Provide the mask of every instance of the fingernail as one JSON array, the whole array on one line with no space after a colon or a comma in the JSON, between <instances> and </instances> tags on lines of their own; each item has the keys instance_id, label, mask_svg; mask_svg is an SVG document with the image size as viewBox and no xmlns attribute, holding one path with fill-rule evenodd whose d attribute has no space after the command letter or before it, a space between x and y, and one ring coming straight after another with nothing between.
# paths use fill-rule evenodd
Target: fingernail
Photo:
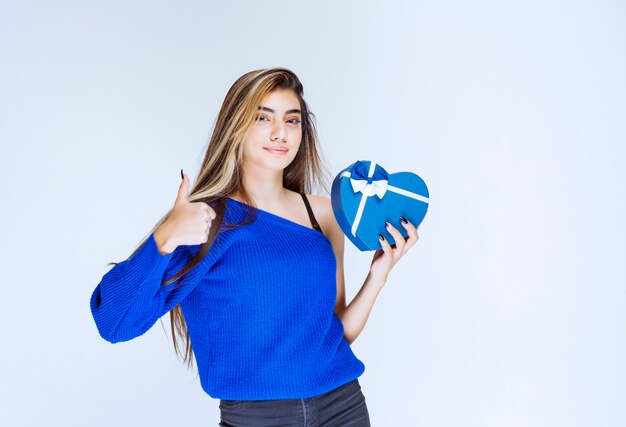
<instances>
[{"instance_id":1,"label":"fingernail","mask_svg":"<svg viewBox=\"0 0 626 427\"><path fill-rule=\"evenodd\" d=\"M408 220L402 216L400 216L400 220L404 223L406 223L404 224L408 223Z\"/></svg>"},{"instance_id":2,"label":"fingernail","mask_svg":"<svg viewBox=\"0 0 626 427\"><path fill-rule=\"evenodd\" d=\"M391 225L389 221L385 221L387 227L389 227Z\"/></svg>"},{"instance_id":3,"label":"fingernail","mask_svg":"<svg viewBox=\"0 0 626 427\"><path fill-rule=\"evenodd\" d=\"M383 241L385 240L385 238L380 232L379 234L379 239Z\"/></svg>"},{"instance_id":4,"label":"fingernail","mask_svg":"<svg viewBox=\"0 0 626 427\"><path fill-rule=\"evenodd\" d=\"M182 168L181 171L181 179L184 179L183 170Z\"/></svg>"}]
</instances>

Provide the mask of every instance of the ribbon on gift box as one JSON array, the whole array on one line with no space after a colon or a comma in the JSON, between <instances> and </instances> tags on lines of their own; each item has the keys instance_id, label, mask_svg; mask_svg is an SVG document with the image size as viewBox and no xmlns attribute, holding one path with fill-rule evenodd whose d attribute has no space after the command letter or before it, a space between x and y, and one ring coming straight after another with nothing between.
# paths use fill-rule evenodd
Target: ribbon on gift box
<instances>
[{"instance_id":1,"label":"ribbon on gift box","mask_svg":"<svg viewBox=\"0 0 626 427\"><path fill-rule=\"evenodd\" d=\"M340 176L349 178L354 193L362 192L362 194L355 218L352 224L351 233L355 236L366 204L367 198L375 195L381 200L387 191L391 191L401 195L421 201L425 203L429 203L429 198L420 195L388 184L388 172L379 165L374 162L369 162L369 168L365 162L357 161L354 165L351 171L344 171Z\"/></svg>"}]
</instances>

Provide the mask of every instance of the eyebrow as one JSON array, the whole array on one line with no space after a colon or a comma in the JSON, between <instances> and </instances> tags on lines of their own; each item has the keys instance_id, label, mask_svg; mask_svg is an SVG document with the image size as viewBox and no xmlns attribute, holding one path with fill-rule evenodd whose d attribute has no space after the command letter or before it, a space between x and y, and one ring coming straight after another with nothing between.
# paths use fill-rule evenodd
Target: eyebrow
<instances>
[{"instance_id":1,"label":"eyebrow","mask_svg":"<svg viewBox=\"0 0 626 427\"><path fill-rule=\"evenodd\" d=\"M268 107L263 106L259 106L258 109L260 110L267 111L272 113L276 113L276 111L275 110ZM296 113L301 114L301 110L299 109L292 109L285 111L285 113L286 114Z\"/></svg>"}]
</instances>

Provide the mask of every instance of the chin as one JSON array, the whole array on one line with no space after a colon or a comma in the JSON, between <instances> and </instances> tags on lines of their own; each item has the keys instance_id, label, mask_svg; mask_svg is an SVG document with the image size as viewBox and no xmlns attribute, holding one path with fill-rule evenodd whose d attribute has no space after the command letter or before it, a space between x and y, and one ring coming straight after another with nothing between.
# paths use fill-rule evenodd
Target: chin
<instances>
[{"instance_id":1,"label":"chin","mask_svg":"<svg viewBox=\"0 0 626 427\"><path fill-rule=\"evenodd\" d=\"M281 158L276 158L264 159L263 163L269 168L273 168L277 169L281 168L283 169L293 162L296 156L292 157L288 155L287 155Z\"/></svg>"},{"instance_id":2,"label":"chin","mask_svg":"<svg viewBox=\"0 0 626 427\"><path fill-rule=\"evenodd\" d=\"M279 164L277 163L272 165L268 165L268 168L276 170L283 170L289 166L292 162L292 161L281 162L281 164Z\"/></svg>"},{"instance_id":3,"label":"chin","mask_svg":"<svg viewBox=\"0 0 626 427\"><path fill-rule=\"evenodd\" d=\"M258 167L263 167L261 168L277 171L281 171L288 167L291 163L292 163L293 159L288 160L286 159L282 161L261 161L255 162Z\"/></svg>"}]
</instances>

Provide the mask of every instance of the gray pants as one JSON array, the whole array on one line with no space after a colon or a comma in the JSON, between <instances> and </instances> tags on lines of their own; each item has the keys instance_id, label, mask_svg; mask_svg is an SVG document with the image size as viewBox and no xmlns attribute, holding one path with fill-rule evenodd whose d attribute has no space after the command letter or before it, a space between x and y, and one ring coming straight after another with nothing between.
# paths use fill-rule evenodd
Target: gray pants
<instances>
[{"instance_id":1,"label":"gray pants","mask_svg":"<svg viewBox=\"0 0 626 427\"><path fill-rule=\"evenodd\" d=\"M234 427L276 427L280 426L291 427L329 427L333 426L352 427L370 427L369 412L357 378L335 389L320 395L308 398L271 400L221 400L219 405L221 418L219 426Z\"/></svg>"}]
</instances>

